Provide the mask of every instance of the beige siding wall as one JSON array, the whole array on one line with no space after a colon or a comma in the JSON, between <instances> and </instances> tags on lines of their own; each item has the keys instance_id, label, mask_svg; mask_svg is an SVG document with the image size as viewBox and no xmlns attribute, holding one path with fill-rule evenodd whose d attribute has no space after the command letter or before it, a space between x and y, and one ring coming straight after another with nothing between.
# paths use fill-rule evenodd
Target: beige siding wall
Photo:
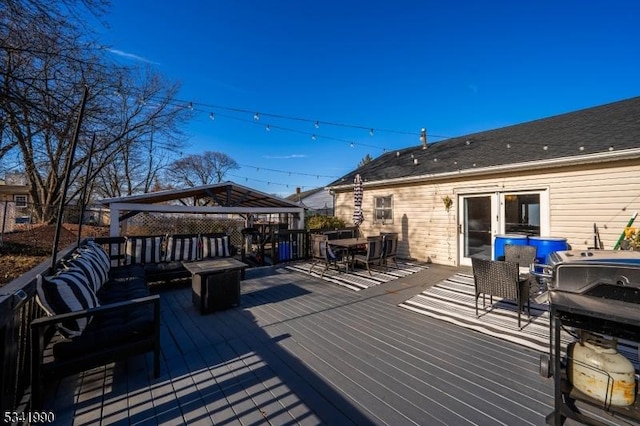
<instances>
[{"instance_id":1,"label":"beige siding wall","mask_svg":"<svg viewBox=\"0 0 640 426\"><path fill-rule=\"evenodd\" d=\"M413 184L373 188L365 186L363 201L365 221L360 228L365 235L375 235L381 232L397 232L400 236L399 257L452 265L458 265L458 196L469 193L532 190L548 191L549 198L549 236L567 238L572 248L583 249L593 245L593 223L597 224L605 248L612 249L633 212L640 211L640 165L632 162L623 162L605 166L601 164L521 174L503 174L468 180L452 180L426 184ZM374 196L394 195L394 220L392 224L373 224L373 204ZM336 215L350 223L353 210L352 192L336 192ZM441 198L447 194L454 200L454 204L448 213L445 209Z\"/></svg>"}]
</instances>

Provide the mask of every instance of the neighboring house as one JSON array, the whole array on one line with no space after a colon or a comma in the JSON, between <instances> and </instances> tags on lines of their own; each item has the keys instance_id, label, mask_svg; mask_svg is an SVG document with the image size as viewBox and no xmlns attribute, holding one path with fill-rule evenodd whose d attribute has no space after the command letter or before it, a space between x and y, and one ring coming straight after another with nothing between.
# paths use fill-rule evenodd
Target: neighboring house
<instances>
[{"instance_id":1,"label":"neighboring house","mask_svg":"<svg viewBox=\"0 0 640 426\"><path fill-rule=\"evenodd\" d=\"M333 215L334 211L333 208L334 204L333 195L326 189L321 187L302 192L299 187L295 193L285 198L286 200L294 202L309 210L307 211L312 214Z\"/></svg>"},{"instance_id":2,"label":"neighboring house","mask_svg":"<svg viewBox=\"0 0 640 426\"><path fill-rule=\"evenodd\" d=\"M633 213L640 210L640 96L631 99L489 131L480 132L435 143L388 152L329 185L335 196L336 216L350 222L353 211L353 179L358 172L364 181L363 207L365 220L360 229L366 235L375 235L381 232L399 232L399 257L452 265L470 265L470 255L489 257L493 254L496 235L515 233L536 236L565 238L573 249L583 249L594 246L594 224L605 248L612 249Z\"/></svg>"},{"instance_id":3,"label":"neighboring house","mask_svg":"<svg viewBox=\"0 0 640 426\"><path fill-rule=\"evenodd\" d=\"M13 224L17 222L21 223L29 220L29 206L30 204L29 187L26 183L26 179L23 174L13 173L7 173L4 180L0 180L0 229L8 232L13 230Z\"/></svg>"}]
</instances>

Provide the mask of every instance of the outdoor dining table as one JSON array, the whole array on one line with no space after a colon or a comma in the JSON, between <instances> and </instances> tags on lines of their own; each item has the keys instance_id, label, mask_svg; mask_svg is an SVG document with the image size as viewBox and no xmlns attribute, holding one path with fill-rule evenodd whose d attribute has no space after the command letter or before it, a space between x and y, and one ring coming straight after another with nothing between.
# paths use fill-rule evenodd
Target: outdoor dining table
<instances>
[{"instance_id":1,"label":"outdoor dining table","mask_svg":"<svg viewBox=\"0 0 640 426\"><path fill-rule=\"evenodd\" d=\"M353 259L353 255L352 250L357 247L366 245L367 241L366 238L359 237L357 238L348 238L340 239L328 240L328 245L338 247L345 248L347 253L346 255L347 259ZM348 262L346 268L346 273L350 272L349 271Z\"/></svg>"}]
</instances>

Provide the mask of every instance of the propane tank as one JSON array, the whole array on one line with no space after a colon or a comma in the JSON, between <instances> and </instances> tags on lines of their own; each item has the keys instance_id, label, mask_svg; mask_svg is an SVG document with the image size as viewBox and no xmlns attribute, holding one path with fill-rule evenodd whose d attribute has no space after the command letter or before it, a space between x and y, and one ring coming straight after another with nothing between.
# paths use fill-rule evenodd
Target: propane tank
<instances>
[{"instance_id":1,"label":"propane tank","mask_svg":"<svg viewBox=\"0 0 640 426\"><path fill-rule=\"evenodd\" d=\"M568 348L569 364L567 369L569 380L575 388L594 399L603 402L605 406L628 406L634 404L636 389L634 365L625 357L617 352L617 341L589 334L584 332L582 341L571 343Z\"/></svg>"}]
</instances>

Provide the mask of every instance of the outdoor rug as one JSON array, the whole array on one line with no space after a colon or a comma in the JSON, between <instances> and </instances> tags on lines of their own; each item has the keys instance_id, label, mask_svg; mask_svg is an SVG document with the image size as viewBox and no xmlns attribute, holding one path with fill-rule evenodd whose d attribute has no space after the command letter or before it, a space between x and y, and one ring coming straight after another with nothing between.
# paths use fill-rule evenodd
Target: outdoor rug
<instances>
[{"instance_id":1,"label":"outdoor rug","mask_svg":"<svg viewBox=\"0 0 640 426\"><path fill-rule=\"evenodd\" d=\"M359 268L354 271L350 269L349 273L345 273L343 269L339 273L334 267L327 270L322 278L323 280L343 286L355 291L361 290L404 277L428 268L429 267L416 264L403 262L398 261L398 269L393 263L388 269L377 267L372 267L370 276L366 269ZM288 269L304 273L315 277L320 278L324 268L324 264L317 264L310 273L311 262L295 263L286 267Z\"/></svg>"},{"instance_id":2,"label":"outdoor rug","mask_svg":"<svg viewBox=\"0 0 640 426\"><path fill-rule=\"evenodd\" d=\"M478 299L479 316L475 317L474 286L473 276L459 273L441 282L400 304L399 306L416 312L521 345L543 352L549 352L549 322L548 305L531 302L531 316L530 321L526 312L521 315L521 330L517 324L517 307L516 302L493 297L494 304L490 306L488 296L486 302L486 309L482 309L482 297ZM618 340L618 351L626 356L634 363L638 365L638 347L636 343ZM563 330L561 336L563 352L569 342L575 339Z\"/></svg>"}]
</instances>

